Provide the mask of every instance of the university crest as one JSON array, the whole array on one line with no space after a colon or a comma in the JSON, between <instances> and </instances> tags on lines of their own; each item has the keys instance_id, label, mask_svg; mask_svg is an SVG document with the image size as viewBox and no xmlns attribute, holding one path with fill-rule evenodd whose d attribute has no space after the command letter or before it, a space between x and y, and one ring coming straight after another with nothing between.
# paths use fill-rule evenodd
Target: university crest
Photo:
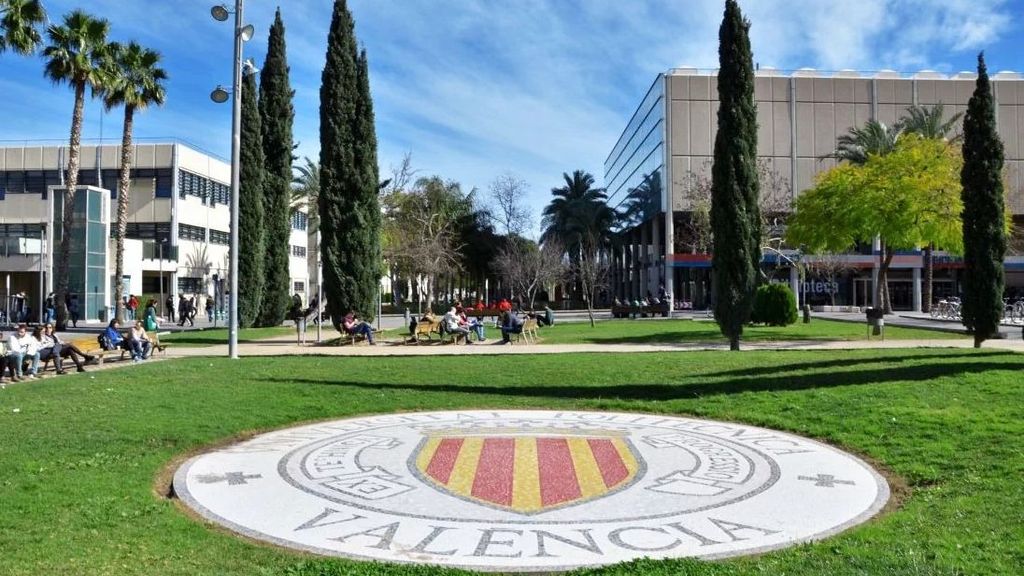
<instances>
[{"instance_id":1,"label":"university crest","mask_svg":"<svg viewBox=\"0 0 1024 576\"><path fill-rule=\"evenodd\" d=\"M420 444L410 463L419 478L441 491L482 504L523 514L533 514L604 497L633 483L637 478L640 465L634 448L620 432L597 430L536 430L484 429L456 430L430 432Z\"/></svg>"}]
</instances>

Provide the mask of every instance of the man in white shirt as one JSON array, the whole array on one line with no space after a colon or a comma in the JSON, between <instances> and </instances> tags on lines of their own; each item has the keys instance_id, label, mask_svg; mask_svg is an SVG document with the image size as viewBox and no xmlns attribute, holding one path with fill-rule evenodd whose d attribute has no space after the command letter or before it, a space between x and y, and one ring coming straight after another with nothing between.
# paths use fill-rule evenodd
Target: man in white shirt
<instances>
[{"instance_id":1,"label":"man in white shirt","mask_svg":"<svg viewBox=\"0 0 1024 576\"><path fill-rule=\"evenodd\" d=\"M27 324L20 324L17 328L15 332L10 335L7 342L9 353L13 358L15 370L14 375L15 379L20 379L24 377L35 380L38 369L39 358L38 347L39 342L27 332ZM23 367L24 361L30 357L33 361L27 376L23 374Z\"/></svg>"},{"instance_id":2,"label":"man in white shirt","mask_svg":"<svg viewBox=\"0 0 1024 576\"><path fill-rule=\"evenodd\" d=\"M461 325L460 320L455 307L451 307L448 313L443 318L444 327L447 332L455 335L456 343L460 334L465 340L465 344L471 344L468 335L470 331L469 328Z\"/></svg>"}]
</instances>

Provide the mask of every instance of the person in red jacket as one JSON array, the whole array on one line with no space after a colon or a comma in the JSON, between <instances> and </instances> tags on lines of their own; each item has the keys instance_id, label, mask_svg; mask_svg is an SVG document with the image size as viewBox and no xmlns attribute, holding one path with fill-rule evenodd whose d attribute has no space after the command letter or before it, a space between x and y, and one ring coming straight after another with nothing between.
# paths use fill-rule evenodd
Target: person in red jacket
<instances>
[{"instance_id":1,"label":"person in red jacket","mask_svg":"<svg viewBox=\"0 0 1024 576\"><path fill-rule=\"evenodd\" d=\"M498 310L504 312L511 311L512 307L511 303L505 298L502 298L498 305Z\"/></svg>"}]
</instances>

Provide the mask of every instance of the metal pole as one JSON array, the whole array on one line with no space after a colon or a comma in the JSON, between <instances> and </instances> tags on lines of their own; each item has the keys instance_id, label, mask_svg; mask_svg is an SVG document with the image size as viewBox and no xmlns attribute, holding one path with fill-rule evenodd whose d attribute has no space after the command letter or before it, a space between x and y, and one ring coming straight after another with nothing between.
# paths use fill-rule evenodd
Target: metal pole
<instances>
[{"instance_id":1,"label":"metal pole","mask_svg":"<svg viewBox=\"0 0 1024 576\"><path fill-rule=\"evenodd\" d=\"M38 313L41 322L46 317L45 302L46 294L45 294L44 271L44 251L45 225L40 230L39 261L39 286L40 292Z\"/></svg>"},{"instance_id":2,"label":"metal pole","mask_svg":"<svg viewBox=\"0 0 1024 576\"><path fill-rule=\"evenodd\" d=\"M322 315L320 314L320 310L323 305L322 300L322 262L320 259L320 254L318 251L318 262L317 303L317 308L313 311L316 315L317 333L317 342L318 344L322 342Z\"/></svg>"},{"instance_id":3,"label":"metal pole","mask_svg":"<svg viewBox=\"0 0 1024 576\"><path fill-rule=\"evenodd\" d=\"M164 315L166 316L166 310L164 310L166 304L164 299L163 278L162 261L163 263L163 242L162 238L159 242L160 253L159 256L159 273L160 295L160 300L159 305L160 309L164 311Z\"/></svg>"},{"instance_id":4,"label":"metal pole","mask_svg":"<svg viewBox=\"0 0 1024 576\"><path fill-rule=\"evenodd\" d=\"M240 152L241 79L242 71L242 44L243 40L241 35L243 11L243 0L236 0L235 5L233 88L232 92L232 136L230 228L231 232L229 273L230 277L229 316L229 358L238 359L238 330L239 230Z\"/></svg>"}]
</instances>

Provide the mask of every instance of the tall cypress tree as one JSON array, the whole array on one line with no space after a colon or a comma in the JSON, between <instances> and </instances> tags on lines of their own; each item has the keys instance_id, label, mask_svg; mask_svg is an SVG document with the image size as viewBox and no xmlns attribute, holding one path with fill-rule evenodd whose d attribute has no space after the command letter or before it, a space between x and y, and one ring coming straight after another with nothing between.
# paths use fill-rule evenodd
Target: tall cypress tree
<instances>
[{"instance_id":1,"label":"tall cypress tree","mask_svg":"<svg viewBox=\"0 0 1024 576\"><path fill-rule=\"evenodd\" d=\"M365 71L365 58L360 58L354 31L354 23L345 0L336 0L329 33L326 63L322 76L320 115L321 167L319 202L323 283L328 312L337 328L348 310L354 309L365 318L371 319L375 315L380 253L379 234L380 216L377 198L376 145L372 127L372 104L369 98L368 78Z\"/></svg>"},{"instance_id":2,"label":"tall cypress tree","mask_svg":"<svg viewBox=\"0 0 1024 576\"><path fill-rule=\"evenodd\" d=\"M969 102L964 121L962 154L964 161L961 173L962 195L964 207L962 214L964 245L964 260L962 318L963 324L974 333L975 348L980 347L984 340L997 334L1003 309L1004 269L1003 263L1007 246L1002 175L1004 160L1004 149L998 134L995 116L995 105L983 53L978 56L978 76L974 93Z\"/></svg>"},{"instance_id":3,"label":"tall cypress tree","mask_svg":"<svg viewBox=\"0 0 1024 576\"><path fill-rule=\"evenodd\" d=\"M255 74L249 74L244 77L242 85L241 123L239 222L239 286L238 303L239 325L245 328L253 325L259 313L264 289L264 208L263 204L265 167L262 144L260 116L258 107Z\"/></svg>"},{"instance_id":4,"label":"tall cypress tree","mask_svg":"<svg viewBox=\"0 0 1024 576\"><path fill-rule=\"evenodd\" d=\"M727 0L720 32L718 87L720 103L712 173L712 197L711 222L713 237L713 263L714 313L722 334L729 338L731 350L738 350L744 324L749 320L761 257L760 242L759 186L756 162L757 148L757 115L753 97L754 75L749 35L749 22L745 20L735 0Z\"/></svg>"},{"instance_id":5,"label":"tall cypress tree","mask_svg":"<svg viewBox=\"0 0 1024 576\"><path fill-rule=\"evenodd\" d=\"M266 170L263 196L265 243L264 276L265 280L264 291L257 323L262 326L276 326L282 323L289 305L290 280L289 267L291 227L290 222L290 186L292 178L292 129L294 114L292 99L294 93L290 85L285 43L285 31L279 8L269 34L267 56L261 72L259 91L259 105L262 133L262 144Z\"/></svg>"}]
</instances>

